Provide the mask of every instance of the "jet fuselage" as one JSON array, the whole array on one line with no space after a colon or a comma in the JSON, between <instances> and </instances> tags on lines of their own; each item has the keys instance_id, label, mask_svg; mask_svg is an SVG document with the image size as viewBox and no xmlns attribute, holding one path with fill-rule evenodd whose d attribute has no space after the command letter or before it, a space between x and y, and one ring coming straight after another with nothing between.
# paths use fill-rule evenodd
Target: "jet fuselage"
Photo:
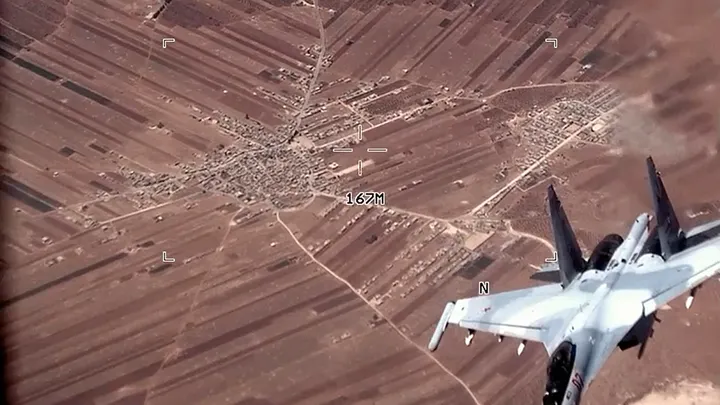
<instances>
[{"instance_id":1,"label":"jet fuselage","mask_svg":"<svg viewBox=\"0 0 720 405\"><path fill-rule=\"evenodd\" d=\"M565 390L560 401L555 402L543 399L543 405L579 405L581 397L590 382L586 378L589 369L604 361L594 356L595 351L603 351L603 337L615 328L634 325L640 317L652 316L657 309L651 304L641 306L637 303L652 302L651 297L658 292L643 287L640 283L634 288L614 289L615 284L623 277L623 285L629 285L628 280L638 274L643 274L643 264L654 261L663 262L663 257L650 253L639 256L642 245L647 238L649 215L643 213L636 220L628 236L615 253L606 270L589 270L579 274L567 289L582 289L595 290L591 299L582 305L560 337L558 344L569 343L574 347L574 359ZM720 263L720 239L714 238L676 254L667 263L680 275L694 271L716 271ZM548 373L552 366L552 356L548 366ZM555 399L560 399L558 392ZM548 380L548 388L552 385ZM698 280L702 273L698 273Z\"/></svg>"},{"instance_id":2,"label":"jet fuselage","mask_svg":"<svg viewBox=\"0 0 720 405\"><path fill-rule=\"evenodd\" d=\"M633 255L639 251L638 245L642 246L648 235L648 224L651 217L643 212L635 221L627 237L614 253L605 271L591 269L579 274L577 278L569 285L567 289L586 289L594 292L590 300L578 309L577 313L570 321L562 337L562 342L571 344L574 349L573 363L569 374L564 378L569 378L564 393L556 392L553 399L544 398L543 405L577 405L586 387L585 375L591 363L595 344L602 341L603 332L618 325L619 318L625 318L634 323L641 308L628 308L628 303L633 302L626 294L612 289ZM547 369L550 373L553 366L552 355ZM552 382L548 380L548 388L552 389Z\"/></svg>"}]
</instances>

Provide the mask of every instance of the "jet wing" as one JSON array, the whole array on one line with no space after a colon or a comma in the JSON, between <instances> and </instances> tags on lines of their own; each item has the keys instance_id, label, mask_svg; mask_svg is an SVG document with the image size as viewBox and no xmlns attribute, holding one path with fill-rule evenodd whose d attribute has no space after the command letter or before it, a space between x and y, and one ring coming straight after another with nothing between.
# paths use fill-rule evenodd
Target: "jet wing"
<instances>
[{"instance_id":1,"label":"jet wing","mask_svg":"<svg viewBox=\"0 0 720 405\"><path fill-rule=\"evenodd\" d=\"M543 343L549 354L553 348L555 341L571 318L588 300L590 294L580 291L563 291L561 284L552 284L489 295L462 299L448 305L428 347L431 351L436 348L447 324L454 324L464 328Z\"/></svg>"},{"instance_id":2,"label":"jet wing","mask_svg":"<svg viewBox=\"0 0 720 405\"><path fill-rule=\"evenodd\" d=\"M624 289L637 289L641 291L645 291L642 303L644 315L649 315L679 296L696 287L717 273L720 268L720 249L715 246L708 246L702 249L691 251L685 251L677 254L668 262L654 264L645 269L635 268L634 271L623 274L615 288Z\"/></svg>"},{"instance_id":3,"label":"jet wing","mask_svg":"<svg viewBox=\"0 0 720 405\"><path fill-rule=\"evenodd\" d=\"M622 339L643 316L651 316L659 308L713 276L720 268L720 249L710 246L695 252L684 252L676 254L670 262L664 262L658 255L653 263L632 266L620 276L613 289L619 291L627 291L623 298L618 298L615 309L610 310L614 326L610 329L602 331L595 331L594 340L595 348L589 362L585 377L585 381L591 381L596 375ZM631 295L641 298L633 303L627 300Z\"/></svg>"}]
</instances>

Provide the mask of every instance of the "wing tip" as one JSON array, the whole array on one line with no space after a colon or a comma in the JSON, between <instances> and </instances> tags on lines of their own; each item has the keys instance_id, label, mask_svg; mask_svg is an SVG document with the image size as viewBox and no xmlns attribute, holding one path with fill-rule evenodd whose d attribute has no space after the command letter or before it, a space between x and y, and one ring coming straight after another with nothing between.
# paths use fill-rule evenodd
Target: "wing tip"
<instances>
[{"instance_id":1,"label":"wing tip","mask_svg":"<svg viewBox=\"0 0 720 405\"><path fill-rule=\"evenodd\" d=\"M652 177L657 175L657 171L656 166L652 157L652 156L649 155L646 159L646 163L649 175Z\"/></svg>"},{"instance_id":2,"label":"wing tip","mask_svg":"<svg viewBox=\"0 0 720 405\"><path fill-rule=\"evenodd\" d=\"M430 352L434 352L437 348L448 324L455 307L455 303L456 302L452 301L447 303L444 310L427 347Z\"/></svg>"}]
</instances>

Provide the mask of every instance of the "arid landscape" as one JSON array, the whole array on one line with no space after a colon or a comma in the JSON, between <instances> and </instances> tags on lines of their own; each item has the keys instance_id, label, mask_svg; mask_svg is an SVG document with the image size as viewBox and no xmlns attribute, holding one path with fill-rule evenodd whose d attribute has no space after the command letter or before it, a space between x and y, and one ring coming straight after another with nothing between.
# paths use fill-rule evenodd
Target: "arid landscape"
<instances>
[{"instance_id":1,"label":"arid landscape","mask_svg":"<svg viewBox=\"0 0 720 405\"><path fill-rule=\"evenodd\" d=\"M653 154L684 227L720 217L719 158L720 88L719 7L713 1L633 0L163 0L9 0L1 6L0 53L2 196L6 330L13 403L25 405L436 405L511 405L538 403L544 387L545 350L533 343L518 357L514 343L479 334L469 348L462 344L463 330L449 327L439 351L428 353L426 345L446 301L476 294L478 281L490 281L491 293L531 285L530 275L553 253L545 205L545 186L554 183L585 250L611 231L624 235L638 212L651 210L643 158ZM705 284L691 310L676 302L659 314L662 320L641 361L633 350L615 352L583 398L586 405L720 404L720 352L715 347L720 316L720 289L714 280ZM346 205L347 193L384 193L384 205Z\"/></svg>"}]
</instances>

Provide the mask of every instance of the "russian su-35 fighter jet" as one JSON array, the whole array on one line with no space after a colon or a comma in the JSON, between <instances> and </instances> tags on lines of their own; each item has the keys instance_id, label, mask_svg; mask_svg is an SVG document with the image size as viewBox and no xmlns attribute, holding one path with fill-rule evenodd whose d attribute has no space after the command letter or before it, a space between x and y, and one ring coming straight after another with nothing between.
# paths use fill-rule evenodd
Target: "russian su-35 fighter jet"
<instances>
[{"instance_id":1,"label":"russian su-35 fighter jet","mask_svg":"<svg viewBox=\"0 0 720 405\"><path fill-rule=\"evenodd\" d=\"M585 390L617 346L622 350L640 345L639 359L652 332L656 310L689 290L685 305L689 309L698 288L720 270L720 221L705 224L685 232L681 231L677 218L663 184L650 156L647 161L650 187L657 225L649 231L650 215L644 213L637 217L625 239L618 235L608 235L596 246L589 258L585 259L559 200L552 186L548 188L549 211L557 254L557 269L547 270L558 272L560 282L484 296L461 299L447 304L428 346L431 351L435 350L448 324L455 324L469 331L464 343L469 346L476 331L494 333L500 342L505 336L522 340L516 353L521 354L528 340L542 343L549 355L546 390L542 405L578 405Z\"/></svg>"}]
</instances>

